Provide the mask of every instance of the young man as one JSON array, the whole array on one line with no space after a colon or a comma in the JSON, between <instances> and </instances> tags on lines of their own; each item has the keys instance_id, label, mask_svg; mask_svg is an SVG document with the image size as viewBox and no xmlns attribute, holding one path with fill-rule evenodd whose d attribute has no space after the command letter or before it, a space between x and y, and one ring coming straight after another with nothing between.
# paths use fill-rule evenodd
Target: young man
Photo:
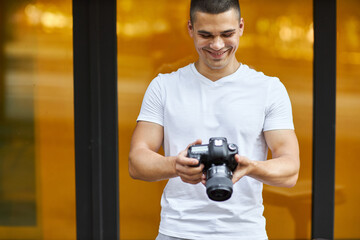
<instances>
[{"instance_id":1,"label":"young man","mask_svg":"<svg viewBox=\"0 0 360 240\"><path fill-rule=\"evenodd\" d=\"M291 105L285 88L277 78L267 76L251 69L237 60L235 54L244 30L244 21L241 17L238 0L192 0L188 25L188 30L199 56L197 61L170 74L159 74L151 83L146 92L133 136L129 156L129 172L133 178L148 181L169 180L161 199L162 211L158 239L267 239L263 214L262 193L262 183L276 186L293 187L297 181L299 169L299 153L297 139L293 129ZM199 161L186 157L188 146L195 144L206 143L212 137L226 137L230 143L235 143L239 149L239 154L235 156L238 165L233 174L233 193L230 199L222 202L213 201L208 198L204 185L206 181L203 171L204 165L193 167ZM165 156L156 153L162 144L164 148ZM266 160L268 147L272 152L272 159Z\"/></svg>"}]
</instances>

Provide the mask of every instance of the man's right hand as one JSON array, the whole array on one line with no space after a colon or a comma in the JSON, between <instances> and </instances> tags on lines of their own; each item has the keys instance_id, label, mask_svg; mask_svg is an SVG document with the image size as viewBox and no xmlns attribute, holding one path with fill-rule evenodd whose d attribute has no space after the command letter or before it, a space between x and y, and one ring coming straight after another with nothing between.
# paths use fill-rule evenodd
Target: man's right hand
<instances>
[{"instance_id":1,"label":"man's right hand","mask_svg":"<svg viewBox=\"0 0 360 240\"><path fill-rule=\"evenodd\" d=\"M200 164L200 166L194 167L198 164L198 160L193 158L189 158L185 156L187 156L187 152L190 146L200 144L203 142L200 140L196 140L196 141L188 145L188 147L183 151L178 154L175 160L175 168L176 174L180 177L183 182L192 184L196 184L200 182L204 183L205 181L205 177L203 173L204 164Z\"/></svg>"},{"instance_id":2,"label":"man's right hand","mask_svg":"<svg viewBox=\"0 0 360 240\"><path fill-rule=\"evenodd\" d=\"M196 159L186 157L188 148L192 145L197 144L201 144L201 140L198 140L191 144L183 151L176 156L171 156L165 157L157 152L163 143L163 136L164 130L162 126L155 123L139 121L134 131L130 148L129 157L129 173L132 178L151 182L156 181L163 180L179 176L186 183L196 184L200 182L205 183L205 178L202 171L204 167L202 163L198 168L193 166L198 164L198 160Z\"/></svg>"}]
</instances>

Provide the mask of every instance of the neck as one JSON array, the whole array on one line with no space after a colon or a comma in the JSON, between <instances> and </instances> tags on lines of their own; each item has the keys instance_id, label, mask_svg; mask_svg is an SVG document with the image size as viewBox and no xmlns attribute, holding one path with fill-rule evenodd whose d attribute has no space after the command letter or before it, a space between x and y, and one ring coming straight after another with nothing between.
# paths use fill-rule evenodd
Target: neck
<instances>
[{"instance_id":1,"label":"neck","mask_svg":"<svg viewBox=\"0 0 360 240\"><path fill-rule=\"evenodd\" d=\"M240 63L235 59L232 63L228 65L223 68L219 69L214 69L202 63L198 60L199 61L195 62L195 66L199 73L214 82L222 78L232 74L235 72L236 72L240 65Z\"/></svg>"}]
</instances>

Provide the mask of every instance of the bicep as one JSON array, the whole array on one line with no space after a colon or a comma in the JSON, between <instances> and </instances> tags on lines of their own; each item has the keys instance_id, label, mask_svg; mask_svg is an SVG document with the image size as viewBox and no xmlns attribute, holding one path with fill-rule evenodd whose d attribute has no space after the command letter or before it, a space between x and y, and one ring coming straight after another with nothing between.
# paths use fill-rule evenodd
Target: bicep
<instances>
[{"instance_id":1,"label":"bicep","mask_svg":"<svg viewBox=\"0 0 360 240\"><path fill-rule=\"evenodd\" d=\"M132 137L130 151L135 149L139 147L142 148L146 148L155 152L157 152L160 148L163 142L164 131L163 126L160 125L155 123L143 121L139 121L137 124Z\"/></svg>"},{"instance_id":2,"label":"bicep","mask_svg":"<svg viewBox=\"0 0 360 240\"><path fill-rule=\"evenodd\" d=\"M291 156L297 163L299 160L299 148L297 138L295 133L294 130L270 130L272 131L268 131L264 132L265 139L268 146L272 153L273 158L275 158L283 156Z\"/></svg>"}]
</instances>

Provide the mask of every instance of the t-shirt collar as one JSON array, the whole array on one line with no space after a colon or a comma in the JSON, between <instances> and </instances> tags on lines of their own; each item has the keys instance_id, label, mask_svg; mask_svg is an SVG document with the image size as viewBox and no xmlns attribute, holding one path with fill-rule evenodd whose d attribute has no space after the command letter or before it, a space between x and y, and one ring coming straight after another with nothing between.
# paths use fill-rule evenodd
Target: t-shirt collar
<instances>
[{"instance_id":1,"label":"t-shirt collar","mask_svg":"<svg viewBox=\"0 0 360 240\"><path fill-rule=\"evenodd\" d=\"M225 84L227 82L235 80L240 73L243 69L243 64L241 63L237 70L233 73L217 80L215 81L210 80L199 72L198 71L195 66L195 63L192 63L190 66L195 75L203 82L208 85L217 86Z\"/></svg>"}]
</instances>

